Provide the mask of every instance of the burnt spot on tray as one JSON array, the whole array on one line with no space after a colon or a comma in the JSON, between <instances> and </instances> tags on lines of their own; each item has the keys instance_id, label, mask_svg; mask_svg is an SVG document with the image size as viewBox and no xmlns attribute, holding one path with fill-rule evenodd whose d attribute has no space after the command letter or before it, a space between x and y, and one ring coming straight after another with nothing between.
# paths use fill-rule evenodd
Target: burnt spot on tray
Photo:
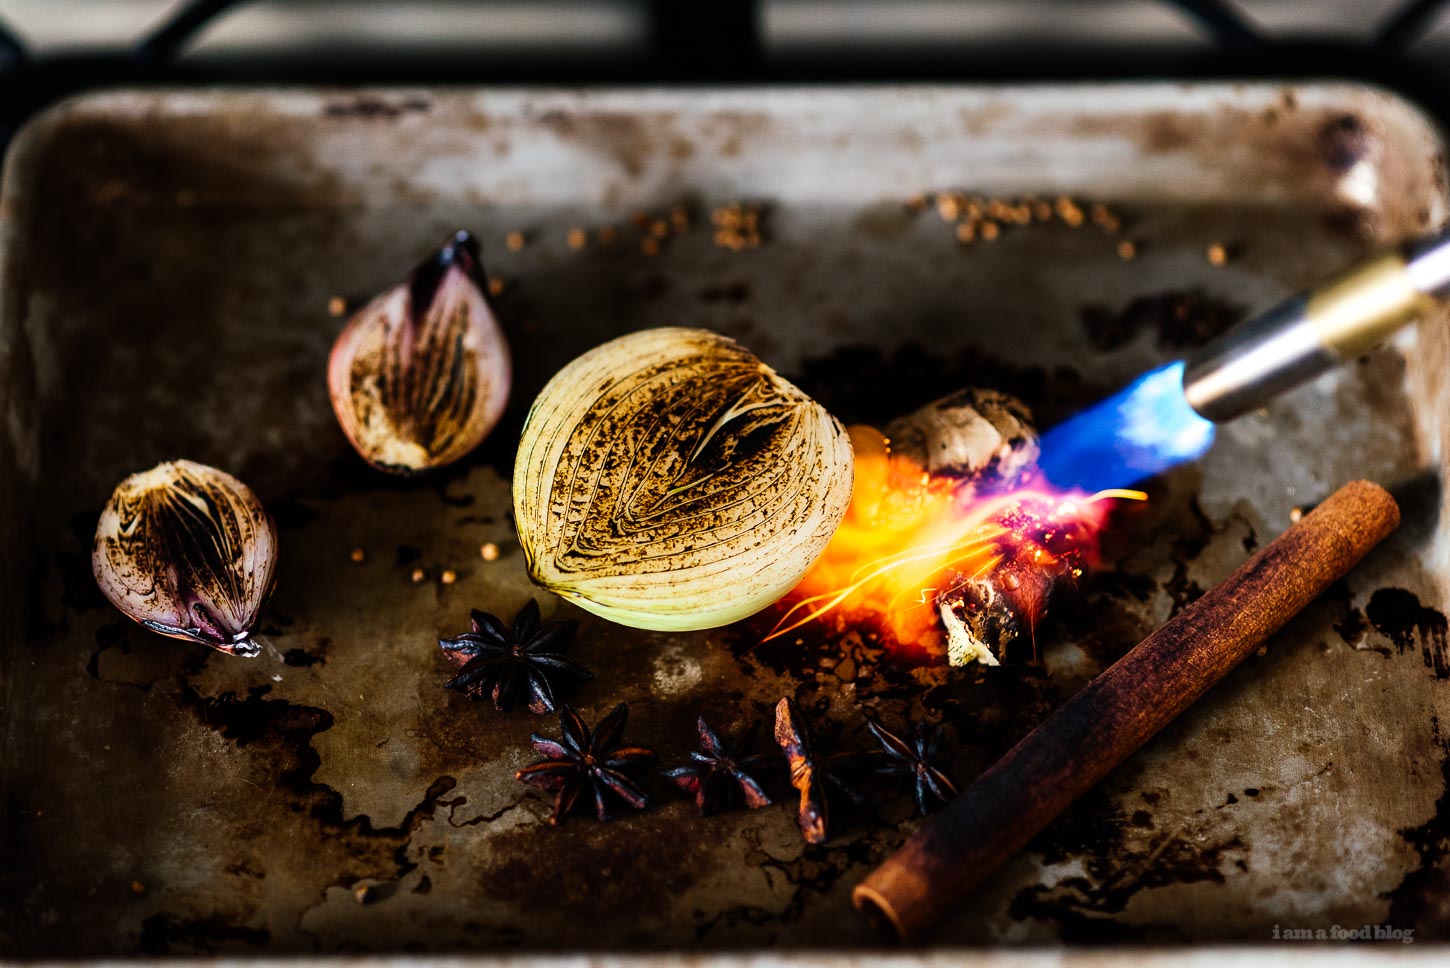
<instances>
[{"instance_id":1,"label":"burnt spot on tray","mask_svg":"<svg viewBox=\"0 0 1450 968\"><path fill-rule=\"evenodd\" d=\"M1176 884L1209 883L1223 884L1231 873L1248 869L1246 844L1236 835L1213 843L1184 830L1155 832L1150 814L1140 809L1129 814L1114 806L1112 797L1100 790L1093 790L1029 843L1028 850L1040 852L1046 865L1079 860L1086 876L1071 876L1051 886L1036 885L1022 889L1012 899L1009 910L1014 918L1036 918L1057 925L1063 943L1091 944L1139 940L1172 941L1179 937L1178 929L1168 924L1137 925L1115 920L1139 891Z\"/></svg>"},{"instance_id":2,"label":"burnt spot on tray","mask_svg":"<svg viewBox=\"0 0 1450 968\"><path fill-rule=\"evenodd\" d=\"M264 502L267 509L281 530L299 530L313 523L318 518L318 512L300 501L285 497L270 497Z\"/></svg>"},{"instance_id":3,"label":"burnt spot on tray","mask_svg":"<svg viewBox=\"0 0 1450 968\"><path fill-rule=\"evenodd\" d=\"M265 947L271 940L271 933L264 929L256 929L237 924L224 917L217 916L187 919L164 913L150 916L143 921L138 946L140 953L153 956L203 952L209 954L240 945L255 947Z\"/></svg>"},{"instance_id":4,"label":"burnt spot on tray","mask_svg":"<svg viewBox=\"0 0 1450 968\"><path fill-rule=\"evenodd\" d=\"M1080 312L1081 324L1091 344L1099 351L1107 352L1127 344L1142 332L1152 332L1158 348L1169 350L1181 350L1200 346L1224 332L1245 317L1246 309L1195 290L1184 292L1171 291L1136 298L1119 311L1097 304L1084 305Z\"/></svg>"},{"instance_id":5,"label":"burnt spot on tray","mask_svg":"<svg viewBox=\"0 0 1450 968\"><path fill-rule=\"evenodd\" d=\"M247 877L263 881L266 877L265 871L255 866L248 859L244 858L226 866L223 870L227 874L235 876Z\"/></svg>"},{"instance_id":6,"label":"burnt spot on tray","mask_svg":"<svg viewBox=\"0 0 1450 968\"><path fill-rule=\"evenodd\" d=\"M1416 867L1408 872L1399 885L1384 895L1390 902L1386 922L1399 927L1413 927L1421 935L1443 931L1445 910L1450 906L1450 736L1446 735L1439 718L1432 715L1430 724L1433 740L1441 752L1440 777L1442 788L1431 817L1422 824L1400 830L1400 835L1419 857Z\"/></svg>"},{"instance_id":7,"label":"burnt spot on tray","mask_svg":"<svg viewBox=\"0 0 1450 968\"><path fill-rule=\"evenodd\" d=\"M428 99L418 96L387 97L370 94L360 94L351 97L332 99L323 105L322 114L329 118L394 119L405 115L426 113L431 110L432 104Z\"/></svg>"},{"instance_id":8,"label":"burnt spot on tray","mask_svg":"<svg viewBox=\"0 0 1450 968\"><path fill-rule=\"evenodd\" d=\"M216 696L203 696L186 683L175 696L180 707L191 712L201 727L215 732L239 748L254 751L253 776L268 780L291 797L290 811L318 827L321 841L334 843L339 855L328 860L335 884L346 887L366 878L399 879L419 866L408 855L408 846L415 831L436 812L440 799L457 785L453 777L444 775L433 780L396 827L375 827L368 815L346 817L341 793L313 779L322 761L311 743L314 736L333 727L335 718L325 709L269 698L270 685L252 687L244 697L230 691Z\"/></svg>"},{"instance_id":9,"label":"burnt spot on tray","mask_svg":"<svg viewBox=\"0 0 1450 968\"><path fill-rule=\"evenodd\" d=\"M1033 409L1038 425L1043 427L1104 397L1116 387L1088 382L1073 368L1015 364L984 350L972 348L951 355L910 341L890 353L873 346L844 346L824 355L805 359L790 380L845 424L866 424L879 427L926 404L969 386L989 387L1016 396Z\"/></svg>"},{"instance_id":10,"label":"burnt spot on tray","mask_svg":"<svg viewBox=\"0 0 1450 968\"><path fill-rule=\"evenodd\" d=\"M1322 125L1319 135L1319 149L1326 165L1335 172L1344 172L1371 155L1376 145L1376 140L1365 121L1355 114L1344 114L1327 120Z\"/></svg>"},{"instance_id":11,"label":"burnt spot on tray","mask_svg":"<svg viewBox=\"0 0 1450 968\"><path fill-rule=\"evenodd\" d=\"M1366 608L1366 616L1376 630L1390 639L1398 653L1402 654L1412 646L1417 632L1424 664L1439 680L1450 679L1450 655L1447 651L1447 620L1444 614L1435 609L1422 605L1418 597L1403 588L1381 588L1373 594Z\"/></svg>"},{"instance_id":12,"label":"burnt spot on tray","mask_svg":"<svg viewBox=\"0 0 1450 968\"><path fill-rule=\"evenodd\" d=\"M333 727L333 718L327 711L319 708L294 704L280 699L266 699L272 687L265 685L251 688L244 698L231 692L215 697L202 697L187 687L180 696L182 703L193 710L208 727L240 747L264 741L271 745L310 743L311 736ZM283 775L293 786L297 787L298 777L289 771ZM305 766L306 756L297 750L297 767Z\"/></svg>"},{"instance_id":13,"label":"burnt spot on tray","mask_svg":"<svg viewBox=\"0 0 1450 968\"><path fill-rule=\"evenodd\" d=\"M112 648L118 648L124 653L130 653L130 644L127 634L131 623L123 620L102 625L97 628L95 634L96 648L87 662L86 671L94 679L100 680L99 665L102 653Z\"/></svg>"},{"instance_id":14,"label":"burnt spot on tray","mask_svg":"<svg viewBox=\"0 0 1450 968\"><path fill-rule=\"evenodd\" d=\"M671 814L693 808L679 800L668 810L662 804L609 826L581 817L555 827L521 828L511 836L497 839L490 865L490 874L482 886L485 892L544 921L583 919L596 924L615 917L639 921L639 930L626 933L631 944L651 945L648 911L657 910L664 899L679 896L711 873L719 859L710 837L682 836L677 821Z\"/></svg>"},{"instance_id":15,"label":"burnt spot on tray","mask_svg":"<svg viewBox=\"0 0 1450 968\"><path fill-rule=\"evenodd\" d=\"M1172 605L1170 612L1170 618L1177 615L1190 604L1202 597L1205 591L1198 582L1189 578L1186 565L1179 564L1171 578L1163 585L1171 597Z\"/></svg>"},{"instance_id":16,"label":"burnt spot on tray","mask_svg":"<svg viewBox=\"0 0 1450 968\"><path fill-rule=\"evenodd\" d=\"M1141 576L1102 571L1090 572L1080 594L1066 596L1056 603L1047 618L1049 624L1041 633L1044 640L1055 635L1065 635L1091 658L1097 669L1105 669L1138 643L1151 629L1131 603L1146 604L1156 584L1150 581L1148 591L1142 591Z\"/></svg>"},{"instance_id":17,"label":"burnt spot on tray","mask_svg":"<svg viewBox=\"0 0 1450 968\"><path fill-rule=\"evenodd\" d=\"M283 660L286 665L294 667L305 668L310 667L325 660L320 656L312 654L301 648L293 648L283 654Z\"/></svg>"},{"instance_id":18,"label":"burnt spot on tray","mask_svg":"<svg viewBox=\"0 0 1450 968\"><path fill-rule=\"evenodd\" d=\"M1323 601L1329 605L1334 616L1332 627L1346 645L1357 646L1363 638L1369 625L1363 612L1353 604L1353 597L1346 581L1340 580L1330 587L1323 597Z\"/></svg>"},{"instance_id":19,"label":"burnt spot on tray","mask_svg":"<svg viewBox=\"0 0 1450 968\"><path fill-rule=\"evenodd\" d=\"M736 305L749 301L752 293L750 283L746 280L738 280L707 287L699 291L699 298L702 302L711 303L723 303Z\"/></svg>"}]
</instances>

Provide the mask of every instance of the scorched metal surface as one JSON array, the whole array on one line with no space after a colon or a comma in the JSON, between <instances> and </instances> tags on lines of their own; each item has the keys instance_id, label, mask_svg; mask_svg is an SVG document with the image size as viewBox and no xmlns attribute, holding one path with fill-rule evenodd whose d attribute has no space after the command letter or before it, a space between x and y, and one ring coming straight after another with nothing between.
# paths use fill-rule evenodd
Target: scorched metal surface
<instances>
[{"instance_id":1,"label":"scorched metal surface","mask_svg":"<svg viewBox=\"0 0 1450 968\"><path fill-rule=\"evenodd\" d=\"M838 814L829 845L803 846L782 775L769 778L778 807L703 819L661 780L651 809L605 826L583 816L551 829L547 803L512 777L551 720L466 702L441 687L450 671L435 638L465 630L470 607L508 615L536 594L546 615L582 621L573 654L597 673L574 697L588 719L630 702L630 737L676 765L693 746L696 715L734 732L790 695L817 721L822 744L865 745L863 715L942 719L957 741L949 772L964 785L1075 689L1339 483L1360 475L1398 486L1407 523L1390 543L1007 866L937 935L937 943L1271 941L1274 927L1389 924L1435 940L1450 932L1445 530L1439 507L1450 348L1442 320L1226 429L1207 459L1152 483L1147 507L1124 514L1082 596L1037 631L1040 662L989 670L918 666L835 618L755 649L777 612L720 632L667 636L610 626L529 587L510 523L508 475L523 413L548 376L580 351L635 327L687 323L736 336L846 420L881 423L970 382L1019 392L1047 423L1172 355L1203 326L1272 302L1383 243L1437 226L1447 214L1443 143L1418 113L1387 94L1358 87L1167 86L649 92L465 91L113 93L65 103L32 124L14 146L5 174L0 332L0 660L3 664L0 952L21 956L786 946L855 948L873 939L848 906L848 889L914 827L909 794ZM480 234L516 362L516 390L503 426L463 465L411 482L365 468L334 425L323 379L337 295L356 302L383 288L460 226ZM226 468L254 486L281 523L280 582L262 629L273 647L252 662L146 634L105 605L89 574L89 543L101 501L124 474L177 455ZM955 188L997 196L1069 194L1122 212L1124 232L1034 224L967 247L911 194ZM734 200L764 205L764 244L738 252L712 244L709 211ZM646 255L629 217L687 205L693 226ZM582 250L565 243L571 227L591 230ZM1214 243L1231 253L1222 267L1204 257Z\"/></svg>"}]
</instances>

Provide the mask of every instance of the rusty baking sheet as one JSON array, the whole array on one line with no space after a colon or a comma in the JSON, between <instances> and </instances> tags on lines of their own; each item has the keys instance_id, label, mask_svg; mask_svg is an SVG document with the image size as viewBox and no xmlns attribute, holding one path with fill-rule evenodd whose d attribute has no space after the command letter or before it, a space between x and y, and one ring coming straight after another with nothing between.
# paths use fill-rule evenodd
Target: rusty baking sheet
<instances>
[{"instance_id":1,"label":"rusty baking sheet","mask_svg":"<svg viewBox=\"0 0 1450 968\"><path fill-rule=\"evenodd\" d=\"M1385 243L1436 226L1447 216L1444 142L1417 111L1384 92L1334 84L641 92L463 91L114 93L67 102L31 124L13 147L4 176L0 321L0 659L3 663L0 954L34 956L755 948L856 949L874 939L847 904L850 886L914 828L909 797L841 816L829 845L805 849L788 806L705 819L658 781L656 806L606 826L583 817L551 829L544 800L512 779L545 719L468 704L440 687L450 671L433 640L463 628L471 606L509 615L535 593L548 613L582 621L576 654L598 674L575 698L588 717L628 700L631 737L678 763L700 712L725 729L765 716L783 694L837 724L842 744L863 743L863 713L943 719L957 743L949 769L965 783L1092 675L1344 480L1362 475L1397 487L1407 523L1392 541L998 874L936 937L936 944L1271 942L1274 929L1389 924L1429 941L1450 935L1450 673L1445 614L1450 543L1439 497L1450 407L1450 340L1439 322L1229 427L1204 461L1151 483L1147 508L1122 517L1104 569L1039 634L1040 662L984 671L912 666L835 620L755 649L774 614L709 634L648 634L612 626L530 589L511 529L507 482L522 414L547 377L577 353L623 331L669 323L711 327L741 339L848 421L881 422L969 382L1018 392L1050 423L1201 337ZM397 482L370 471L350 452L327 405L323 363L338 326L328 301L372 295L459 226L480 234L517 364L517 389L506 422L471 460L426 480ZM176 455L225 467L252 483L280 520L283 553L263 658L238 661L141 632L104 603L89 576L88 549L99 505L122 475ZM911 194L953 188L1004 197L1069 195L1122 213L1122 232L1035 224L968 247ZM764 206L764 244L736 252L713 244L708 213L735 200ZM646 255L629 217L687 206L693 227ZM602 226L620 226L621 242L598 244Z\"/></svg>"}]
</instances>

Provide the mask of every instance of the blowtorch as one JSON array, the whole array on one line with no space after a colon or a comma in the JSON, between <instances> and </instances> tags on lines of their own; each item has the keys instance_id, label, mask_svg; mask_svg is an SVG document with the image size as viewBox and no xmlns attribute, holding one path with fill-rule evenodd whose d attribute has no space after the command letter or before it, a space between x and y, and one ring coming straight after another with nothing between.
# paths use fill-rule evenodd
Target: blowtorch
<instances>
[{"instance_id":1,"label":"blowtorch","mask_svg":"<svg viewBox=\"0 0 1450 968\"><path fill-rule=\"evenodd\" d=\"M1059 486L1089 491L1125 486L1201 455L1213 442L1215 425L1235 419L1337 365L1355 359L1385 341L1402 326L1435 308L1439 297L1450 296L1450 230L1439 235L1410 242L1360 264L1233 327L1184 360L1168 364L1141 377L1114 396L1052 428L1043 436L1040 465L1046 478Z\"/></svg>"}]
</instances>

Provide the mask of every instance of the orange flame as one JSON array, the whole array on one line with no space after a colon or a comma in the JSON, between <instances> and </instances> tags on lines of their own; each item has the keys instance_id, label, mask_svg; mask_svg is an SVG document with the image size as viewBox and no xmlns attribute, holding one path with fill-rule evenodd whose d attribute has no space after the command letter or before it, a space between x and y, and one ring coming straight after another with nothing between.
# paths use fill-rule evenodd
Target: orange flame
<instances>
[{"instance_id":1,"label":"orange flame","mask_svg":"<svg viewBox=\"0 0 1450 968\"><path fill-rule=\"evenodd\" d=\"M1071 569L1071 578L1080 575L1080 562L1092 559L1110 500L1147 500L1143 492L1117 489L1090 494L1059 490L1039 481L1004 493L979 495L957 480L931 475L903 456L892 453L887 440L871 428L854 427L849 430L856 453L854 489L848 513L823 554L794 591L798 597L764 641L775 639L833 612L874 615L898 643L912 646L937 633L936 603L948 599L964 585L1026 555L1041 569Z\"/></svg>"}]
</instances>

